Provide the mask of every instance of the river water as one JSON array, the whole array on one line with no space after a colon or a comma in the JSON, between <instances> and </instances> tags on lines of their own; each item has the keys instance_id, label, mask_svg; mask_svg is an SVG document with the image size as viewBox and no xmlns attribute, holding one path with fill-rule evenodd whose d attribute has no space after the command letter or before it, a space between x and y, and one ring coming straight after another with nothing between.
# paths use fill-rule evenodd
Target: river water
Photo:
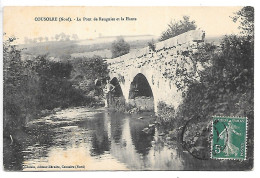
<instances>
[{"instance_id":1,"label":"river water","mask_svg":"<svg viewBox=\"0 0 260 178\"><path fill-rule=\"evenodd\" d=\"M85 170L188 170L209 169L213 165L218 166L212 161L199 160L195 158L187 152L183 150L181 145L174 140L165 141L166 138L161 133L157 127L152 127L146 133L142 129L148 128L149 124L153 123L155 118L149 114L137 115L132 115L113 112L105 109L73 108L57 112L49 116L30 122L28 126L30 135L34 136L22 146L9 145L9 149L15 154L6 161L5 168L12 170L35 171L49 170L50 171L59 171L66 170L70 171Z\"/></svg>"}]
</instances>

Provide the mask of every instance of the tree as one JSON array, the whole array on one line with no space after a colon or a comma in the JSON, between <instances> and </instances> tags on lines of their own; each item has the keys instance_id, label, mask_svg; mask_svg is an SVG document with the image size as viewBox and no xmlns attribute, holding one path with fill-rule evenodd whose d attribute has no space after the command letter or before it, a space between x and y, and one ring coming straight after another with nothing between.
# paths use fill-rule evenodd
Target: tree
<instances>
[{"instance_id":1,"label":"tree","mask_svg":"<svg viewBox=\"0 0 260 178\"><path fill-rule=\"evenodd\" d=\"M190 17L188 16L183 16L183 19L179 21L172 21L168 24L168 28L162 33L160 38L159 41L163 41L168 39L179 35L183 33L187 32L191 30L195 30L197 27L195 23L195 21L190 21Z\"/></svg>"},{"instance_id":2,"label":"tree","mask_svg":"<svg viewBox=\"0 0 260 178\"><path fill-rule=\"evenodd\" d=\"M77 34L72 34L72 39L77 40L79 39Z\"/></svg>"},{"instance_id":3,"label":"tree","mask_svg":"<svg viewBox=\"0 0 260 178\"><path fill-rule=\"evenodd\" d=\"M4 134L11 134L14 132L25 123L26 119L35 114L35 109L37 105L36 97L35 96L38 90L37 82L37 78L35 73L32 68L29 61L21 61L21 51L13 43L17 38L12 37L5 41L4 40L3 47L3 74L4 84L3 88L4 90L3 94L4 104Z\"/></svg>"},{"instance_id":4,"label":"tree","mask_svg":"<svg viewBox=\"0 0 260 178\"><path fill-rule=\"evenodd\" d=\"M60 37L59 33L58 35L57 33L55 36L56 41L58 41Z\"/></svg>"},{"instance_id":5,"label":"tree","mask_svg":"<svg viewBox=\"0 0 260 178\"><path fill-rule=\"evenodd\" d=\"M33 38L33 42L32 40L33 43L37 43L38 39L39 38Z\"/></svg>"},{"instance_id":6,"label":"tree","mask_svg":"<svg viewBox=\"0 0 260 178\"><path fill-rule=\"evenodd\" d=\"M240 29L242 30L241 33L242 34L252 36L254 35L254 8L250 6L245 6L247 7L244 7L240 10L237 12L236 12L234 17L230 17L232 18L234 22L240 22L239 30Z\"/></svg>"},{"instance_id":7,"label":"tree","mask_svg":"<svg viewBox=\"0 0 260 178\"><path fill-rule=\"evenodd\" d=\"M112 54L112 58L115 58L123 55L129 53L130 49L130 45L126 42L125 41L122 37L120 37L112 43L111 50Z\"/></svg>"},{"instance_id":8,"label":"tree","mask_svg":"<svg viewBox=\"0 0 260 178\"><path fill-rule=\"evenodd\" d=\"M205 44L201 46L196 54L192 54L191 58L195 61L212 64L207 66L204 71L200 72L200 82L191 84L191 86L187 93L187 96L183 105L184 110L183 115L189 117L196 115L200 117L203 113L205 117L208 115L226 115L229 113L241 113L249 118L253 118L253 104L254 76L254 41L251 35L253 35L254 24L253 15L254 9L251 7L244 7L234 14L238 15L233 18L234 22L240 21L240 29L242 29L242 36L234 35L225 36L222 40L219 48L211 44ZM238 108L238 106L243 105L243 103L252 103L243 108ZM242 98L247 95L247 98Z\"/></svg>"},{"instance_id":9,"label":"tree","mask_svg":"<svg viewBox=\"0 0 260 178\"><path fill-rule=\"evenodd\" d=\"M189 129L189 132L183 133L188 135L185 144L189 147L199 146L200 142L195 142L191 144L195 137L205 141L205 148L207 148L210 144L209 140L210 134L208 127L211 121L211 117L215 115L225 116L226 115L248 117L248 137L250 141L248 141L248 157L251 162L252 160L253 134L254 112L254 41L252 37L254 28L253 19L253 9L250 7L245 7L236 13L238 15L234 21L237 22L240 18L240 27L243 35L230 35L223 38L219 47L212 44L206 44L199 46L198 51L190 56L192 60L198 62L204 66L204 70L198 72L200 81L190 83L187 93L176 117L184 121L189 120L186 124L193 123L189 126L195 129ZM196 126L205 124L205 125L199 128ZM197 155L198 155L198 152L193 152ZM203 137L208 134L207 138ZM196 133L201 133L196 136ZM203 65L204 62L207 65Z\"/></svg>"},{"instance_id":10,"label":"tree","mask_svg":"<svg viewBox=\"0 0 260 178\"><path fill-rule=\"evenodd\" d=\"M40 37L38 38L41 43L43 39L43 38L44 37Z\"/></svg>"},{"instance_id":11,"label":"tree","mask_svg":"<svg viewBox=\"0 0 260 178\"><path fill-rule=\"evenodd\" d=\"M65 41L66 39L66 35L63 31L61 34L60 32L60 41Z\"/></svg>"},{"instance_id":12,"label":"tree","mask_svg":"<svg viewBox=\"0 0 260 178\"><path fill-rule=\"evenodd\" d=\"M66 35L65 40L66 41L70 41L70 35Z\"/></svg>"}]
</instances>

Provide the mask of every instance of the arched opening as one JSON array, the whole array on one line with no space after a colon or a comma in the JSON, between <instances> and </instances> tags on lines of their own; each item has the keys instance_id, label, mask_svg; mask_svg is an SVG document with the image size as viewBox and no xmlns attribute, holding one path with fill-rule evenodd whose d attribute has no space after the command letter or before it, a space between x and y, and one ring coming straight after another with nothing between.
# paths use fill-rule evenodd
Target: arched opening
<instances>
[{"instance_id":1,"label":"arched opening","mask_svg":"<svg viewBox=\"0 0 260 178\"><path fill-rule=\"evenodd\" d=\"M147 80L145 76L143 74L139 73L134 78L130 86L129 97L129 104L130 104L135 107L139 110L144 111L154 111L154 102L153 93L148 81Z\"/></svg>"}]
</instances>

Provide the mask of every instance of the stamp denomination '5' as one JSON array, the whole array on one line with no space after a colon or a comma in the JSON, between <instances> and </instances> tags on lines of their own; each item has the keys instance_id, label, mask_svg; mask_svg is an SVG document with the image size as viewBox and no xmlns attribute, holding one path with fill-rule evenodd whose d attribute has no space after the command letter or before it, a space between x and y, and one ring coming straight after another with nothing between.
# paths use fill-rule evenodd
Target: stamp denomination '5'
<instances>
[{"instance_id":1,"label":"stamp denomination '5'","mask_svg":"<svg viewBox=\"0 0 260 178\"><path fill-rule=\"evenodd\" d=\"M239 117L213 117L213 124L212 128L213 136L212 140L211 157L214 159L240 159L245 160L246 158L246 148L247 118Z\"/></svg>"}]
</instances>

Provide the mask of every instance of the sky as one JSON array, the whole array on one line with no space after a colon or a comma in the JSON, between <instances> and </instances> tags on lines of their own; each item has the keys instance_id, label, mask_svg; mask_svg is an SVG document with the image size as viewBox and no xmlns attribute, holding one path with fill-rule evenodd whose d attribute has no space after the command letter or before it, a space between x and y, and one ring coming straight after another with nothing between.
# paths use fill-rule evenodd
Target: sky
<instances>
[{"instance_id":1,"label":"sky","mask_svg":"<svg viewBox=\"0 0 260 178\"><path fill-rule=\"evenodd\" d=\"M101 35L104 36L141 35L150 35L159 36L164 31L171 20L180 20L185 15L190 16L190 20L195 20L198 27L206 32L206 37L210 37L219 36L227 34L238 34L238 24L232 22L230 16L234 16L234 13L243 7L160 7L30 7L26 7L5 7L3 25L6 36L14 36L19 38L18 42L22 43L25 37L31 38L46 37L50 38L56 34L63 32L68 35L77 34L80 39L94 39ZM34 20L39 17L63 17L65 18L69 17L73 20L71 22L63 21L36 21ZM107 21L93 21L94 17L99 18L115 18L115 21L105 22ZM92 21L83 21L83 17L92 19ZM137 20L126 20L126 17L134 18ZM76 18L81 18L81 21L76 21ZM116 18L121 18L117 22ZM121 17L125 19L122 22Z\"/></svg>"}]
</instances>

